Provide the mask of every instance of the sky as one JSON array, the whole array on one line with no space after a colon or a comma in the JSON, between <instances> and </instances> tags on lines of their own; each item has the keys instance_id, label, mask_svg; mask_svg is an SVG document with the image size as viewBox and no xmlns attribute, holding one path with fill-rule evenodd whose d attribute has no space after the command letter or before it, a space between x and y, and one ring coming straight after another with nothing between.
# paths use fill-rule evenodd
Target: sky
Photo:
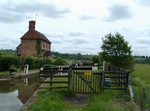
<instances>
[{"instance_id":1,"label":"sky","mask_svg":"<svg viewBox=\"0 0 150 111\"><path fill-rule=\"evenodd\" d=\"M52 43L51 47L51 51L56 51L62 53L70 53L93 54L97 54L101 51L102 39L109 33L113 34L117 32L121 34L131 47L132 53L134 55L141 55L150 56L150 0L0 0L0 49L15 49L21 42L20 38L28 31L29 21L34 19L36 22L36 30L44 34Z\"/></svg>"}]
</instances>

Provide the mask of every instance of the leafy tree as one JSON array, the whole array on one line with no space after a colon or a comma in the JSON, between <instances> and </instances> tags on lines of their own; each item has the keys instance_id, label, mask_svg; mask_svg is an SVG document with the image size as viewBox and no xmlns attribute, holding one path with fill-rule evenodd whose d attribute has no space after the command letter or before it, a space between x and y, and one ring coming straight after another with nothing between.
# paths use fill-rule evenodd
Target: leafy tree
<instances>
[{"instance_id":1,"label":"leafy tree","mask_svg":"<svg viewBox=\"0 0 150 111\"><path fill-rule=\"evenodd\" d=\"M93 55L91 59L93 63L98 63L98 65L101 65L100 57L97 55Z\"/></svg>"},{"instance_id":2,"label":"leafy tree","mask_svg":"<svg viewBox=\"0 0 150 111\"><path fill-rule=\"evenodd\" d=\"M110 63L111 64L117 67L121 67L121 68L133 70L134 58L131 54L132 53L131 48L131 46L128 46L128 42L124 40L124 38L121 34L117 33L116 32L113 36L113 34L110 33L108 34L103 38L102 37L102 42L103 42L101 46L102 51L99 53L101 60L103 60Z\"/></svg>"},{"instance_id":3,"label":"leafy tree","mask_svg":"<svg viewBox=\"0 0 150 111\"><path fill-rule=\"evenodd\" d=\"M66 65L66 63L63 59L59 57L60 58L58 58L54 61L54 65Z\"/></svg>"}]
</instances>

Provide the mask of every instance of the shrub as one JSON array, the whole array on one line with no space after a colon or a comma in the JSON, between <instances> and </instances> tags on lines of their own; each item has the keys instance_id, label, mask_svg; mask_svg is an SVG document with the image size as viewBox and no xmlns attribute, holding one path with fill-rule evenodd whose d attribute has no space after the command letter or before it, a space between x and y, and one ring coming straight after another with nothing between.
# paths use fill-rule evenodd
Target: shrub
<instances>
[{"instance_id":1,"label":"shrub","mask_svg":"<svg viewBox=\"0 0 150 111\"><path fill-rule=\"evenodd\" d=\"M66 65L67 64L66 61L65 62L62 58L58 58L54 61L54 65Z\"/></svg>"},{"instance_id":2,"label":"shrub","mask_svg":"<svg viewBox=\"0 0 150 111\"><path fill-rule=\"evenodd\" d=\"M52 62L50 58L40 58L29 56L28 55L25 59L25 63L27 63L28 64L30 69L39 68L43 66L45 64L52 64Z\"/></svg>"},{"instance_id":3,"label":"shrub","mask_svg":"<svg viewBox=\"0 0 150 111\"><path fill-rule=\"evenodd\" d=\"M12 66L17 67L18 67L19 63L19 57L18 56L10 55L0 55L0 71L4 71L9 70L10 66L14 65Z\"/></svg>"}]
</instances>

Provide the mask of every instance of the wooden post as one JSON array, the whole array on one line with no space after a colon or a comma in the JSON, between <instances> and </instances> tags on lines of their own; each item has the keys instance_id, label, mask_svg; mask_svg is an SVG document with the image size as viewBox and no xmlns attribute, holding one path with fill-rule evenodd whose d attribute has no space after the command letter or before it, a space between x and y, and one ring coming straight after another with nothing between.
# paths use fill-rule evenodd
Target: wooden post
<instances>
[{"instance_id":1,"label":"wooden post","mask_svg":"<svg viewBox=\"0 0 150 111\"><path fill-rule=\"evenodd\" d=\"M51 68L50 75L50 90L52 90L52 87L51 89L52 85L52 70Z\"/></svg>"},{"instance_id":2,"label":"wooden post","mask_svg":"<svg viewBox=\"0 0 150 111\"><path fill-rule=\"evenodd\" d=\"M68 87L69 85L68 89L69 87L69 91L73 91L73 80L72 69L70 67L68 75L69 79L68 77L69 82Z\"/></svg>"},{"instance_id":3,"label":"wooden post","mask_svg":"<svg viewBox=\"0 0 150 111\"><path fill-rule=\"evenodd\" d=\"M131 72L127 71L126 76L126 85L125 89L126 87L126 91L127 93L127 89L129 85L129 74ZM131 83L130 84L132 85L132 81L130 81ZM132 78L131 77L131 79L132 79Z\"/></svg>"},{"instance_id":4,"label":"wooden post","mask_svg":"<svg viewBox=\"0 0 150 111\"><path fill-rule=\"evenodd\" d=\"M140 107L141 111L145 110L144 109L145 96L145 90L147 89L143 88L142 91L141 102Z\"/></svg>"},{"instance_id":5,"label":"wooden post","mask_svg":"<svg viewBox=\"0 0 150 111\"><path fill-rule=\"evenodd\" d=\"M129 80L128 85L130 96L132 102L134 97L134 96L132 88L132 77L129 76Z\"/></svg>"},{"instance_id":6,"label":"wooden post","mask_svg":"<svg viewBox=\"0 0 150 111\"><path fill-rule=\"evenodd\" d=\"M103 71L105 71L105 61L103 61Z\"/></svg>"},{"instance_id":7,"label":"wooden post","mask_svg":"<svg viewBox=\"0 0 150 111\"><path fill-rule=\"evenodd\" d=\"M104 87L104 83L105 77L104 79L105 69L105 61L103 61L103 72L101 78L101 88L100 88L103 93Z\"/></svg>"}]
</instances>

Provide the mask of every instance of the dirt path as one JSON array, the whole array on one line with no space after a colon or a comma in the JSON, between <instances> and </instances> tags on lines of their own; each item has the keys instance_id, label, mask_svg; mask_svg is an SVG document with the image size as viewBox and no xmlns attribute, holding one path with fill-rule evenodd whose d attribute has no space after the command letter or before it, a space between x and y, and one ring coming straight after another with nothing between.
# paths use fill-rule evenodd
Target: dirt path
<instances>
[{"instance_id":1,"label":"dirt path","mask_svg":"<svg viewBox=\"0 0 150 111\"><path fill-rule=\"evenodd\" d=\"M70 104L81 105L82 106L86 106L88 103L88 95L78 94L77 94L73 97L66 97L65 96L64 101Z\"/></svg>"}]
</instances>

